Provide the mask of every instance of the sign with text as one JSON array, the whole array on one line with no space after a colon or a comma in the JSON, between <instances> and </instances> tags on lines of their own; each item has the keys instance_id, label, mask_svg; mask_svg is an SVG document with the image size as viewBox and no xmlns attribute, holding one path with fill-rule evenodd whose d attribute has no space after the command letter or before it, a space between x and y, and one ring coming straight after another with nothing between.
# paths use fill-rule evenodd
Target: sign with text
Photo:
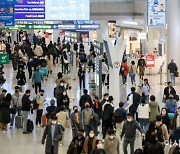
<instances>
[{"instance_id":1,"label":"sign with text","mask_svg":"<svg viewBox=\"0 0 180 154\"><path fill-rule=\"evenodd\" d=\"M9 26L13 26L15 25L14 10L14 0L0 0L0 23L1 27Z\"/></svg>"},{"instance_id":2,"label":"sign with text","mask_svg":"<svg viewBox=\"0 0 180 154\"><path fill-rule=\"evenodd\" d=\"M63 30L77 30L81 31L82 29L82 31L87 30L87 31L100 29L100 24L88 25L69 25L53 24L19 24L21 25L16 25L13 27L9 27L6 29L13 30L20 30L18 29L27 30L44 30L48 29Z\"/></svg>"},{"instance_id":3,"label":"sign with text","mask_svg":"<svg viewBox=\"0 0 180 154\"><path fill-rule=\"evenodd\" d=\"M89 20L90 18L90 0L15 0L17 1L15 7L15 19L20 20Z\"/></svg>"},{"instance_id":4,"label":"sign with text","mask_svg":"<svg viewBox=\"0 0 180 154\"><path fill-rule=\"evenodd\" d=\"M155 59L154 55L150 54L146 55L146 66L149 67L155 67Z\"/></svg>"},{"instance_id":5,"label":"sign with text","mask_svg":"<svg viewBox=\"0 0 180 154\"><path fill-rule=\"evenodd\" d=\"M0 54L0 64L9 64L9 54Z\"/></svg>"},{"instance_id":6,"label":"sign with text","mask_svg":"<svg viewBox=\"0 0 180 154\"><path fill-rule=\"evenodd\" d=\"M147 20L148 26L166 26L166 12L167 4L167 0L147 0L148 5L147 9L148 7L148 16Z\"/></svg>"}]
</instances>

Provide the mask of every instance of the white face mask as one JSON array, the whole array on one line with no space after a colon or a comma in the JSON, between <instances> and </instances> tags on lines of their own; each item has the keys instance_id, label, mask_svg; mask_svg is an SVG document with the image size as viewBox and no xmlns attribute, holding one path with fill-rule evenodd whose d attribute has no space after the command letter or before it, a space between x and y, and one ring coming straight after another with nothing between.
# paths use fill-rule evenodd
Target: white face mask
<instances>
[{"instance_id":1,"label":"white face mask","mask_svg":"<svg viewBox=\"0 0 180 154\"><path fill-rule=\"evenodd\" d=\"M162 115L166 115L166 111L164 111L163 110Z\"/></svg>"},{"instance_id":2,"label":"white face mask","mask_svg":"<svg viewBox=\"0 0 180 154\"><path fill-rule=\"evenodd\" d=\"M100 143L98 144L97 145L98 150L99 149L103 149L103 145Z\"/></svg>"},{"instance_id":3,"label":"white face mask","mask_svg":"<svg viewBox=\"0 0 180 154\"><path fill-rule=\"evenodd\" d=\"M110 139L114 139L115 136L113 135L114 136L109 136Z\"/></svg>"},{"instance_id":4,"label":"white face mask","mask_svg":"<svg viewBox=\"0 0 180 154\"><path fill-rule=\"evenodd\" d=\"M65 84L60 84L60 86L63 86Z\"/></svg>"},{"instance_id":5,"label":"white face mask","mask_svg":"<svg viewBox=\"0 0 180 154\"><path fill-rule=\"evenodd\" d=\"M56 123L56 121L52 121L52 124L55 125Z\"/></svg>"},{"instance_id":6,"label":"white face mask","mask_svg":"<svg viewBox=\"0 0 180 154\"><path fill-rule=\"evenodd\" d=\"M67 93L63 93L64 97L66 94Z\"/></svg>"},{"instance_id":7,"label":"white face mask","mask_svg":"<svg viewBox=\"0 0 180 154\"><path fill-rule=\"evenodd\" d=\"M90 138L93 138L95 136L93 135L95 134L91 133L89 134Z\"/></svg>"},{"instance_id":8,"label":"white face mask","mask_svg":"<svg viewBox=\"0 0 180 154\"><path fill-rule=\"evenodd\" d=\"M133 120L131 119L127 119L128 122L131 122Z\"/></svg>"}]
</instances>

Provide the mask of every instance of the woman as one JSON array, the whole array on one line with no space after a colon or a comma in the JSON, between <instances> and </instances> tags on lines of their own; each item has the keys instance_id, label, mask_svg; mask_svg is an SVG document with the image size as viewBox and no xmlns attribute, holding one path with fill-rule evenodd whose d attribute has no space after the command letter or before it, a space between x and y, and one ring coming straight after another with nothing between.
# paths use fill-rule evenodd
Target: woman
<instances>
[{"instance_id":1,"label":"woman","mask_svg":"<svg viewBox=\"0 0 180 154\"><path fill-rule=\"evenodd\" d=\"M102 115L102 111L100 102L98 96L95 96L94 100L93 101L93 106L92 107L94 111L99 117L100 119Z\"/></svg>"},{"instance_id":2,"label":"woman","mask_svg":"<svg viewBox=\"0 0 180 154\"><path fill-rule=\"evenodd\" d=\"M6 130L7 128L7 124L11 122L10 113L10 107L12 98L10 93L8 93L5 98L1 101L0 106L0 130Z\"/></svg>"},{"instance_id":3,"label":"woman","mask_svg":"<svg viewBox=\"0 0 180 154\"><path fill-rule=\"evenodd\" d=\"M121 72L123 83L124 84L126 85L127 84L127 80L128 70L127 60L123 60L123 64L121 66Z\"/></svg>"},{"instance_id":4,"label":"woman","mask_svg":"<svg viewBox=\"0 0 180 154\"><path fill-rule=\"evenodd\" d=\"M25 85L26 81L26 78L25 73L22 68L20 68L17 73L16 77L17 81L17 85L21 86Z\"/></svg>"},{"instance_id":5,"label":"woman","mask_svg":"<svg viewBox=\"0 0 180 154\"><path fill-rule=\"evenodd\" d=\"M85 75L86 71L85 70L85 66L83 65L81 66L80 67L78 73L79 81L80 87L80 91L82 87L82 81L83 83L83 89L85 89Z\"/></svg>"},{"instance_id":6,"label":"woman","mask_svg":"<svg viewBox=\"0 0 180 154\"><path fill-rule=\"evenodd\" d=\"M96 145L97 137L96 139L95 134L93 130L92 129L89 133L89 136L86 137L84 142L83 149L84 154L91 154L91 153L95 148L96 150Z\"/></svg>"},{"instance_id":7,"label":"woman","mask_svg":"<svg viewBox=\"0 0 180 154\"><path fill-rule=\"evenodd\" d=\"M57 79L55 80L56 86L59 86L60 85L60 81L65 81L63 82L67 83L63 77L63 75L60 71L57 75Z\"/></svg>"},{"instance_id":8,"label":"woman","mask_svg":"<svg viewBox=\"0 0 180 154\"><path fill-rule=\"evenodd\" d=\"M159 107L158 101L157 103L155 100L156 99L154 95L153 94L150 98L149 107L150 107L150 111L149 120L150 122L154 122L156 120L156 116L159 115L159 110L160 112Z\"/></svg>"},{"instance_id":9,"label":"woman","mask_svg":"<svg viewBox=\"0 0 180 154\"><path fill-rule=\"evenodd\" d=\"M92 154L106 154L105 150L103 149L103 145L101 140L97 140L96 143L96 150L95 148L92 152Z\"/></svg>"},{"instance_id":10,"label":"woman","mask_svg":"<svg viewBox=\"0 0 180 154\"><path fill-rule=\"evenodd\" d=\"M138 70L136 66L134 61L131 61L131 66L129 68L129 76L131 77L131 81L132 85L135 84L136 86L136 82L135 77L138 72Z\"/></svg>"},{"instance_id":11,"label":"woman","mask_svg":"<svg viewBox=\"0 0 180 154\"><path fill-rule=\"evenodd\" d=\"M52 75L53 63L53 57L49 52L48 55L46 57L47 64L48 70L48 74L51 73Z\"/></svg>"},{"instance_id":12,"label":"woman","mask_svg":"<svg viewBox=\"0 0 180 154\"><path fill-rule=\"evenodd\" d=\"M78 111L78 107L76 106L74 106L73 109L74 112L71 114L71 120L72 134L73 138L74 137L78 135L78 132L81 128L82 130L82 124L81 113L82 112Z\"/></svg>"},{"instance_id":13,"label":"woman","mask_svg":"<svg viewBox=\"0 0 180 154\"><path fill-rule=\"evenodd\" d=\"M60 108L60 112L56 114L57 118L57 120L58 124L59 124L63 125L64 129L64 131L65 133L65 129L70 127L69 118L67 114L67 112L65 112L65 109L62 105ZM63 144L64 134L63 132L63 137L61 143L61 147Z\"/></svg>"},{"instance_id":14,"label":"woman","mask_svg":"<svg viewBox=\"0 0 180 154\"><path fill-rule=\"evenodd\" d=\"M137 111L138 113L138 117L141 128L146 132L148 130L149 120L149 111L150 113L149 105L146 103L145 98L142 98L141 103L138 107Z\"/></svg>"},{"instance_id":15,"label":"woman","mask_svg":"<svg viewBox=\"0 0 180 154\"><path fill-rule=\"evenodd\" d=\"M62 95L60 100L61 104L61 106L64 106L66 111L69 111L69 106L70 100L68 96L66 91L63 91L63 95Z\"/></svg>"},{"instance_id":16,"label":"woman","mask_svg":"<svg viewBox=\"0 0 180 154\"><path fill-rule=\"evenodd\" d=\"M171 125L170 121L167 110L166 108L162 108L161 112L162 118L162 123L165 124L168 130L168 132L169 132Z\"/></svg>"},{"instance_id":17,"label":"woman","mask_svg":"<svg viewBox=\"0 0 180 154\"><path fill-rule=\"evenodd\" d=\"M64 70L64 74L68 73L68 56L66 52L64 50L63 54L63 58Z\"/></svg>"},{"instance_id":18,"label":"woman","mask_svg":"<svg viewBox=\"0 0 180 154\"><path fill-rule=\"evenodd\" d=\"M145 143L149 142L151 137L151 133L154 132L155 132L155 122L150 122L149 127L145 135L145 139L143 143L143 145L144 147Z\"/></svg>"}]
</instances>

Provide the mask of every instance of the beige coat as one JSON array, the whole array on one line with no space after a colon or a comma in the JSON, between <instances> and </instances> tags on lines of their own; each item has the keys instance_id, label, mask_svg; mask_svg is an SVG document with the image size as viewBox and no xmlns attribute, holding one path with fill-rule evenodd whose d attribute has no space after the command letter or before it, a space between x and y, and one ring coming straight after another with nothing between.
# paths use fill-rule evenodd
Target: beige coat
<instances>
[{"instance_id":1,"label":"beige coat","mask_svg":"<svg viewBox=\"0 0 180 154\"><path fill-rule=\"evenodd\" d=\"M128 69L129 73L131 73L138 74L138 70L136 66L137 65L130 65Z\"/></svg>"},{"instance_id":2,"label":"beige coat","mask_svg":"<svg viewBox=\"0 0 180 154\"><path fill-rule=\"evenodd\" d=\"M34 51L35 55L39 56L39 57L43 55L43 50L41 46L37 45Z\"/></svg>"},{"instance_id":3,"label":"beige coat","mask_svg":"<svg viewBox=\"0 0 180 154\"><path fill-rule=\"evenodd\" d=\"M64 127L65 129L67 126L67 122L69 122L69 118L68 117L67 112L63 111L60 111L60 112L56 114L56 115L58 119L58 123L62 124Z\"/></svg>"},{"instance_id":4,"label":"beige coat","mask_svg":"<svg viewBox=\"0 0 180 154\"><path fill-rule=\"evenodd\" d=\"M52 71L53 67L53 57L54 56L50 55L50 60L47 55L46 57L47 65L48 71Z\"/></svg>"},{"instance_id":5,"label":"beige coat","mask_svg":"<svg viewBox=\"0 0 180 154\"><path fill-rule=\"evenodd\" d=\"M163 135L164 141L167 140L169 140L169 137L167 127L164 123L161 127ZM159 126L163 123L160 122L156 122L156 126Z\"/></svg>"}]
</instances>

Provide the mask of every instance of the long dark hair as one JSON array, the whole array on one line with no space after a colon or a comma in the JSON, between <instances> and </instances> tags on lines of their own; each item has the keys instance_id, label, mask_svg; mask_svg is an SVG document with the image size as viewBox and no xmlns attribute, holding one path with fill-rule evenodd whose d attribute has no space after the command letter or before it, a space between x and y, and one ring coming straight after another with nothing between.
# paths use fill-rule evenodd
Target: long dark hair
<instances>
[{"instance_id":1,"label":"long dark hair","mask_svg":"<svg viewBox=\"0 0 180 154\"><path fill-rule=\"evenodd\" d=\"M11 101L12 97L10 93L7 93L6 97L3 99L6 101Z\"/></svg>"}]
</instances>

